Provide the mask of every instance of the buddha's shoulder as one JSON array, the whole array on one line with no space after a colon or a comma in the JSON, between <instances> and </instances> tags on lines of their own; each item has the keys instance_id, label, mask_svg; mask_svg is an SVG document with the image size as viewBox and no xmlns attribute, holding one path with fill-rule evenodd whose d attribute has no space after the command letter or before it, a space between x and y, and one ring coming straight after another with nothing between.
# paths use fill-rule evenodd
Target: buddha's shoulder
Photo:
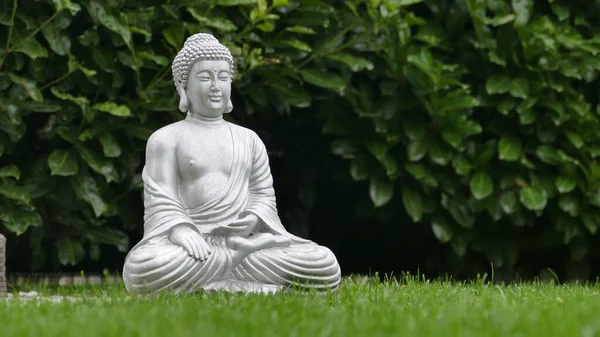
<instances>
[{"instance_id":1,"label":"buddha's shoulder","mask_svg":"<svg viewBox=\"0 0 600 337\"><path fill-rule=\"evenodd\" d=\"M246 127L236 124L229 122L228 122L231 127L232 130L248 137L251 139L259 139L258 136L255 131Z\"/></svg>"},{"instance_id":2,"label":"buddha's shoulder","mask_svg":"<svg viewBox=\"0 0 600 337\"><path fill-rule=\"evenodd\" d=\"M186 130L187 126L181 121L173 123L164 126L158 129L152 133L147 142L149 146L157 146L174 145L178 143L180 135Z\"/></svg>"}]
</instances>

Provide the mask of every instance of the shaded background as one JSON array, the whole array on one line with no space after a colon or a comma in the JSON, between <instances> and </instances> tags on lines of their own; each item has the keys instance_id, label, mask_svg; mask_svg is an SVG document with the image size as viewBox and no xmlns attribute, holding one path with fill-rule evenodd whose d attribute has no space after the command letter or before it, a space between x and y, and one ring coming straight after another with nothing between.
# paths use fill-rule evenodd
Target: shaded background
<instances>
[{"instance_id":1,"label":"shaded background","mask_svg":"<svg viewBox=\"0 0 600 337\"><path fill-rule=\"evenodd\" d=\"M127 250L142 236L141 172L146 138L159 127L180 119L169 63L190 34L209 31L230 48L236 60L232 121L257 131L269 151L280 215L285 226L292 232L332 248L346 273L418 273L466 278L492 272L500 280L537 277L551 269L562 279L594 279L598 273L598 227L600 223L600 136L598 132L599 4L590 1L474 0L289 1L233 0L211 1L139 1L3 0L0 15L0 181L0 231L8 237L8 269L12 272L66 272L120 270Z\"/></svg>"}]
</instances>

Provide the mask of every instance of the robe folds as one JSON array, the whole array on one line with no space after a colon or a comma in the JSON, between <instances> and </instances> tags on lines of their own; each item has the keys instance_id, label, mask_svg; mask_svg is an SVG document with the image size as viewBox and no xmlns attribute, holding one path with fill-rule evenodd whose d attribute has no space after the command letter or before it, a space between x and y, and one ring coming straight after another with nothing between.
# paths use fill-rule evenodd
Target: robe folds
<instances>
[{"instance_id":1,"label":"robe folds","mask_svg":"<svg viewBox=\"0 0 600 337\"><path fill-rule=\"evenodd\" d=\"M231 133L234 146L231 174L226 185L218 195L197 208L188 208L177 195L172 195L155 181L144 167L142 174L144 185L144 237L129 253L124 264L123 278L127 290L135 292L148 292L170 289L180 293L201 290L213 290L269 292L292 288L308 288L326 292L337 289L340 281L340 267L333 253L327 248L291 234L283 226L277 213L274 189L266 150L263 143L253 131L227 122ZM252 253L234 265L232 254L224 236L212 235L211 231L217 226L227 224L248 213L254 213L261 220L257 232L287 237L292 242L290 246L264 249ZM170 242L168 236L172 228L179 224L190 224L198 230L211 248L211 253L206 261L201 262L188 255L184 248Z\"/></svg>"}]
</instances>

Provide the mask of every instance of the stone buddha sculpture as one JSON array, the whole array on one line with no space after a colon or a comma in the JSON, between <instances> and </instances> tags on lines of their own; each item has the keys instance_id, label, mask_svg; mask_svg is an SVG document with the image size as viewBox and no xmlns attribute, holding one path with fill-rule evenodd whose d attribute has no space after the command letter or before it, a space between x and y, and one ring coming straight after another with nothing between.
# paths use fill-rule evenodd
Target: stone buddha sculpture
<instances>
[{"instance_id":1,"label":"stone buddha sculpture","mask_svg":"<svg viewBox=\"0 0 600 337\"><path fill-rule=\"evenodd\" d=\"M313 289L319 292L332 292L338 288L340 281L340 267L333 253L327 248L291 234L283 226L278 216L271 172L265 146L253 131L224 120L222 115L234 109L230 100L234 62L229 50L209 34L199 33L188 38L172 63L174 82L180 97L179 109L188 115L184 120L165 126L152 134L147 143L145 164L142 174L144 185L144 234L142 240L130 250L125 261L123 275L125 286L129 292L150 292L172 290L178 293L205 290L241 291L258 293Z\"/></svg>"}]
</instances>

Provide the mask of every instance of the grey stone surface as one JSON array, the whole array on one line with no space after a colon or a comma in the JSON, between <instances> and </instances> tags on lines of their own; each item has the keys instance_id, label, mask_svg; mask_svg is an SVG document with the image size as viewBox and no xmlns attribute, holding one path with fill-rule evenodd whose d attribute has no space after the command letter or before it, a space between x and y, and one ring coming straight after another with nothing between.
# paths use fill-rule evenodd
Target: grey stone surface
<instances>
[{"instance_id":1,"label":"grey stone surface","mask_svg":"<svg viewBox=\"0 0 600 337\"><path fill-rule=\"evenodd\" d=\"M5 258L5 251L6 239L1 233L0 236L0 297L6 297L7 291L6 277Z\"/></svg>"}]
</instances>

